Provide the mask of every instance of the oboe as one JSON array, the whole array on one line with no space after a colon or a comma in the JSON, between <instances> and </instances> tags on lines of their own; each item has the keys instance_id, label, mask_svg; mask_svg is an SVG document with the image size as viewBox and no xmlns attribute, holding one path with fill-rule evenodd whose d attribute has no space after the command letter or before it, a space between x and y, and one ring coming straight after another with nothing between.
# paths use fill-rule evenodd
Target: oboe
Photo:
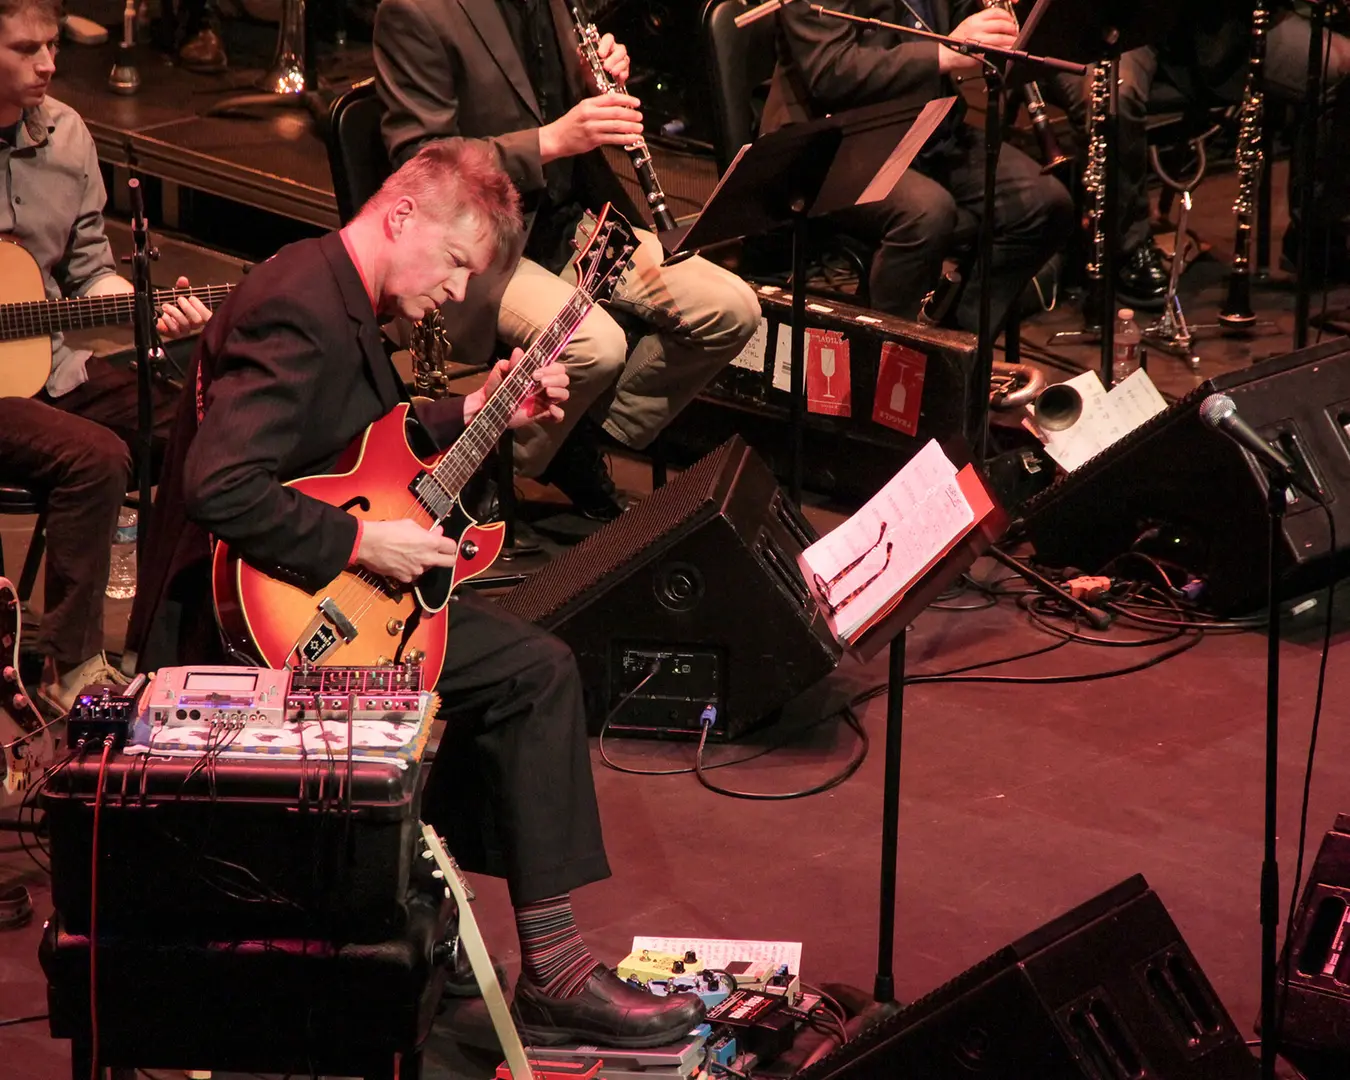
<instances>
[{"instance_id":1,"label":"oboe","mask_svg":"<svg viewBox=\"0 0 1350 1080\"><path fill-rule=\"evenodd\" d=\"M1047 112L1047 106L1037 82L1029 81L1023 87L1028 116L1040 144L1043 163L1042 174L1047 173L1067 162L1069 158L1060 145ZM998 8L1007 12L1017 22L1014 0L981 0L986 8Z\"/></svg>"},{"instance_id":2,"label":"oboe","mask_svg":"<svg viewBox=\"0 0 1350 1080\"><path fill-rule=\"evenodd\" d=\"M662 232L676 228L676 222L666 205L666 198L656 174L645 140L640 137L634 143L624 146L658 230ZM579 7L574 5L571 10L578 42L584 61L590 70L599 93L624 92L623 85L614 80L605 70L598 51L600 35L596 27L583 16Z\"/></svg>"},{"instance_id":3,"label":"oboe","mask_svg":"<svg viewBox=\"0 0 1350 1080\"><path fill-rule=\"evenodd\" d=\"M1253 14L1251 53L1239 118L1239 131L1236 149L1236 161L1238 173L1238 191L1234 205L1236 220L1235 250L1229 274L1227 296L1218 316L1219 324L1231 329L1249 329L1256 321L1250 297L1252 235L1261 175L1264 165L1264 148L1262 142L1264 83L1263 71L1270 14L1259 0Z\"/></svg>"}]
</instances>

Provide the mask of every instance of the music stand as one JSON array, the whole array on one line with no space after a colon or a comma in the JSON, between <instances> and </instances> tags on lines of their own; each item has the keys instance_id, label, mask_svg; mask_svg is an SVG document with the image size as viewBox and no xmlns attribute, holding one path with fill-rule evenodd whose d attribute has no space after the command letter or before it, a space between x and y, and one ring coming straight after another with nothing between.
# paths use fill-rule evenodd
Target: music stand
<instances>
[{"instance_id":1,"label":"music stand","mask_svg":"<svg viewBox=\"0 0 1350 1080\"><path fill-rule=\"evenodd\" d=\"M779 129L741 148L693 224L660 233L661 242L672 258L730 240L761 235L786 225L792 228L792 310L789 420L790 440L789 494L798 505L801 499L805 384L806 253L810 219L886 197L956 99L944 98L919 106L886 102Z\"/></svg>"},{"instance_id":2,"label":"music stand","mask_svg":"<svg viewBox=\"0 0 1350 1080\"><path fill-rule=\"evenodd\" d=\"M1116 281L1119 229L1118 103L1119 59L1122 53L1163 39L1177 17L1180 5L1162 0L1099 0L1094 4L1070 3L1054 4L1054 0L1039 0L1022 27L1017 47L1058 56L1085 64L1108 63L1110 88L1105 135L1105 173L1102 223L1105 255L1101 271L1101 298L1088 297L1084 305L1085 330L1052 336L1051 342L1075 341L1093 343L1089 310L1094 299L1099 299L1101 380L1108 387L1112 384L1116 306Z\"/></svg>"},{"instance_id":3,"label":"music stand","mask_svg":"<svg viewBox=\"0 0 1350 1080\"><path fill-rule=\"evenodd\" d=\"M895 1002L893 968L904 685L908 626L918 615L956 582L1000 537L1010 521L977 465L970 461L970 446L958 438L946 446L946 457L959 469L957 481L975 518L949 539L941 553L901 588L851 640L839 639L847 650L867 662L888 647L888 684L882 817L877 969L874 984L874 1003L884 1005ZM814 595L832 629L837 608L830 608L818 580Z\"/></svg>"}]
</instances>

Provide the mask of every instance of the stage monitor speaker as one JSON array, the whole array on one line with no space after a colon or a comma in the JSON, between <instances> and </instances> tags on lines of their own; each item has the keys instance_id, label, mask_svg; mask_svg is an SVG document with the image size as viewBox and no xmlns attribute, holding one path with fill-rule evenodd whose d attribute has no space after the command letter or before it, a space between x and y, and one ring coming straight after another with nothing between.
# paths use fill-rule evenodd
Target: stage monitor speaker
<instances>
[{"instance_id":1,"label":"stage monitor speaker","mask_svg":"<svg viewBox=\"0 0 1350 1080\"><path fill-rule=\"evenodd\" d=\"M1003 949L800 1072L795 1080L1154 1080L1254 1080L1260 1067L1214 992L1157 895L1138 874Z\"/></svg>"},{"instance_id":2,"label":"stage monitor speaker","mask_svg":"<svg viewBox=\"0 0 1350 1080\"><path fill-rule=\"evenodd\" d=\"M1338 339L1213 378L1023 505L1020 512L1041 563L1093 572L1107 569L1114 559L1136 548L1184 567L1206 580L1200 604L1221 615L1264 607L1268 538L1266 477L1251 455L1199 419L1199 405L1210 393L1223 392L1234 398L1240 417L1286 452L1325 492L1335 519L1338 552L1331 553L1328 525L1324 512L1305 496L1290 501L1281 541L1282 596L1295 595L1344 572L1344 548L1350 544L1350 340ZM1139 570L1121 565L1122 574Z\"/></svg>"},{"instance_id":3,"label":"stage monitor speaker","mask_svg":"<svg viewBox=\"0 0 1350 1080\"><path fill-rule=\"evenodd\" d=\"M767 465L736 436L507 594L502 608L559 635L575 652L585 686L593 731L610 715L610 733L697 737L706 705L717 710L708 738L735 738L832 671L842 653L797 567L797 555L818 538L814 529L780 489Z\"/></svg>"},{"instance_id":4,"label":"stage monitor speaker","mask_svg":"<svg viewBox=\"0 0 1350 1080\"><path fill-rule=\"evenodd\" d=\"M1350 815L1341 814L1324 837L1298 907L1294 927L1278 968L1283 983L1280 998L1285 1002L1279 1049L1310 1080L1342 1080L1350 1075Z\"/></svg>"}]
</instances>

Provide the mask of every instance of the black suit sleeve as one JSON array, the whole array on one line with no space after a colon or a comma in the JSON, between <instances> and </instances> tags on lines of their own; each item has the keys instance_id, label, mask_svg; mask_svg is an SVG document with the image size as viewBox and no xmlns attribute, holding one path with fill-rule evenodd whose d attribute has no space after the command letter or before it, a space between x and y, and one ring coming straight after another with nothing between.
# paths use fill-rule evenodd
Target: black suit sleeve
<instances>
[{"instance_id":1,"label":"black suit sleeve","mask_svg":"<svg viewBox=\"0 0 1350 1080\"><path fill-rule=\"evenodd\" d=\"M778 14L783 42L805 82L810 99L818 109L828 112L899 99L931 100L943 95L943 84L938 68L938 45L924 41L888 46L875 43L876 34L844 20L817 16L805 3L790 4ZM864 16L873 16L872 5L845 2L837 6ZM887 11L883 17L895 17L899 12Z\"/></svg>"},{"instance_id":2,"label":"black suit sleeve","mask_svg":"<svg viewBox=\"0 0 1350 1080\"><path fill-rule=\"evenodd\" d=\"M394 166L401 166L426 142L460 136L458 88L456 84L456 65L442 35L437 32L416 0L383 0L377 8L372 40L378 90L385 108L381 131ZM537 126L482 139L496 150L501 166L521 193L545 189L545 181Z\"/></svg>"},{"instance_id":3,"label":"black suit sleeve","mask_svg":"<svg viewBox=\"0 0 1350 1080\"><path fill-rule=\"evenodd\" d=\"M188 450L184 465L184 499L187 516L255 565L314 592L339 574L348 564L356 539L357 520L346 512L283 485L278 478L285 462L302 442L317 385L324 376L325 360L322 328L305 323L311 316L285 297L273 296L237 320L216 352L201 425Z\"/></svg>"}]
</instances>

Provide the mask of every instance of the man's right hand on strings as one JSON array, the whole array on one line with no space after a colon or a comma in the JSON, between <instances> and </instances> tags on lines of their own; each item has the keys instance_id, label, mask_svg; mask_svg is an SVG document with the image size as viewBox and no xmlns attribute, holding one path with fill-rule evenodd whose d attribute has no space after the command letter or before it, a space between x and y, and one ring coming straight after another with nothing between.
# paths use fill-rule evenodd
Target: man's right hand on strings
<instances>
[{"instance_id":1,"label":"man's right hand on strings","mask_svg":"<svg viewBox=\"0 0 1350 1080\"><path fill-rule=\"evenodd\" d=\"M1018 34L1018 26L1014 16L1001 8L986 8L966 18L948 36L961 41L975 42L1003 48L1011 48L1015 45ZM959 53L943 45L939 50L939 73L958 75L977 74L982 68L981 60L976 57Z\"/></svg>"},{"instance_id":2,"label":"man's right hand on strings","mask_svg":"<svg viewBox=\"0 0 1350 1080\"><path fill-rule=\"evenodd\" d=\"M437 567L454 567L457 548L456 542L442 534L439 528L427 529L413 520L407 518L388 521L364 520L355 560L357 564L381 575L403 583L414 582L430 569Z\"/></svg>"}]
</instances>

